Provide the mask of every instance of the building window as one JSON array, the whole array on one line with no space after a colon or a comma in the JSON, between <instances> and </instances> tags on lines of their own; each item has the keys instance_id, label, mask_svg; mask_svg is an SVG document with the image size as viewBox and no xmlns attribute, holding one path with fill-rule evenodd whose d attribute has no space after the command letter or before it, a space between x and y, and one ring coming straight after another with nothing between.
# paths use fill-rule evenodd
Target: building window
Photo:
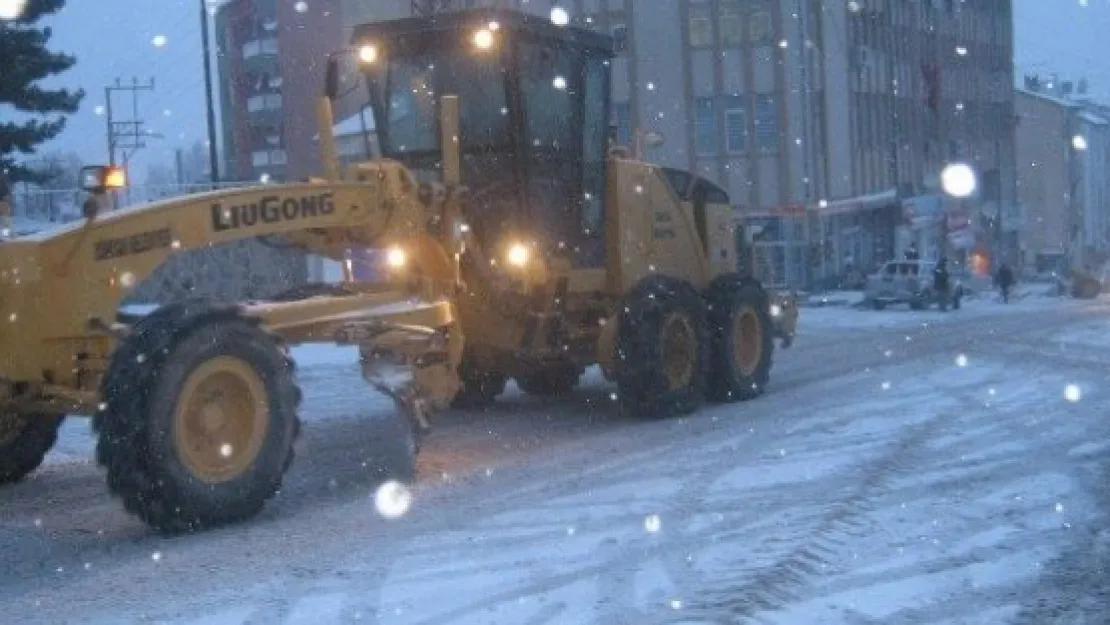
<instances>
[{"instance_id":1,"label":"building window","mask_svg":"<svg viewBox=\"0 0 1110 625\"><path fill-rule=\"evenodd\" d=\"M755 99L755 136L757 149L765 152L778 150L779 142L779 127L778 104L774 95L757 95Z\"/></svg>"},{"instance_id":2,"label":"building window","mask_svg":"<svg viewBox=\"0 0 1110 625\"><path fill-rule=\"evenodd\" d=\"M628 30L627 25L620 23L614 23L612 27L612 34L615 53L620 54L626 52L628 47Z\"/></svg>"},{"instance_id":3,"label":"building window","mask_svg":"<svg viewBox=\"0 0 1110 625\"><path fill-rule=\"evenodd\" d=\"M616 127L616 135L615 140L618 145L627 146L631 146L631 111L629 102L625 101L623 102L614 102L613 106L614 112L614 124Z\"/></svg>"},{"instance_id":4,"label":"building window","mask_svg":"<svg viewBox=\"0 0 1110 625\"><path fill-rule=\"evenodd\" d=\"M747 138L748 140L746 98L737 95L727 97L725 106L726 150L731 154L744 153L747 149Z\"/></svg>"},{"instance_id":5,"label":"building window","mask_svg":"<svg viewBox=\"0 0 1110 625\"><path fill-rule=\"evenodd\" d=\"M703 155L716 154L718 150L716 122L717 118L716 114L717 110L715 99L711 97L700 97L695 100L694 110L695 140L696 153Z\"/></svg>"},{"instance_id":6,"label":"building window","mask_svg":"<svg viewBox=\"0 0 1110 625\"><path fill-rule=\"evenodd\" d=\"M252 162L253 166L258 167L270 165L287 165L287 154L285 150L278 150L261 150L252 152Z\"/></svg>"},{"instance_id":7,"label":"building window","mask_svg":"<svg viewBox=\"0 0 1110 625\"><path fill-rule=\"evenodd\" d=\"M771 13L767 11L758 11L751 14L750 21L750 36L753 44L762 44L769 43L773 38L773 25Z\"/></svg>"},{"instance_id":8,"label":"building window","mask_svg":"<svg viewBox=\"0 0 1110 625\"><path fill-rule=\"evenodd\" d=\"M743 30L744 22L738 2L721 3L720 10L719 26L722 45L726 46L737 47L743 45Z\"/></svg>"},{"instance_id":9,"label":"building window","mask_svg":"<svg viewBox=\"0 0 1110 625\"><path fill-rule=\"evenodd\" d=\"M705 5L694 5L689 7L689 46L697 48L711 47L713 43L712 23L709 6Z\"/></svg>"},{"instance_id":10,"label":"building window","mask_svg":"<svg viewBox=\"0 0 1110 625\"><path fill-rule=\"evenodd\" d=\"M282 98L281 94L271 93L252 96L247 100L247 108L248 112L257 112L265 110L279 110L282 106Z\"/></svg>"},{"instance_id":11,"label":"building window","mask_svg":"<svg viewBox=\"0 0 1110 625\"><path fill-rule=\"evenodd\" d=\"M242 52L244 60L246 59L261 55L273 55L277 54L278 43L276 39L264 39L251 41L243 45Z\"/></svg>"}]
</instances>

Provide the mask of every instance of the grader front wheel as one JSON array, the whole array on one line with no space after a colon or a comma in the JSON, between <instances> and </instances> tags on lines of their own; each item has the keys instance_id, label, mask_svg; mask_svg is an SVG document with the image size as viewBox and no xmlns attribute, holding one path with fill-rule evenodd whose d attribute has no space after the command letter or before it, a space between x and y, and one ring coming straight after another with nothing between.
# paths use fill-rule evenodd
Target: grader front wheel
<instances>
[{"instance_id":1,"label":"grader front wheel","mask_svg":"<svg viewBox=\"0 0 1110 625\"><path fill-rule=\"evenodd\" d=\"M277 339L231 309L184 305L161 310L137 324L131 336L116 349L102 385L103 404L93 423L100 436L97 449L98 462L107 469L109 489L123 500L126 509L160 532L171 533L197 530L254 517L276 492L293 457L293 443L300 429L296 411L301 394L293 379L293 366Z\"/></svg>"},{"instance_id":2,"label":"grader front wheel","mask_svg":"<svg viewBox=\"0 0 1110 625\"><path fill-rule=\"evenodd\" d=\"M65 415L29 415L5 414L0 416L0 485L19 481L37 469L41 464L56 441L59 428Z\"/></svg>"}]
</instances>

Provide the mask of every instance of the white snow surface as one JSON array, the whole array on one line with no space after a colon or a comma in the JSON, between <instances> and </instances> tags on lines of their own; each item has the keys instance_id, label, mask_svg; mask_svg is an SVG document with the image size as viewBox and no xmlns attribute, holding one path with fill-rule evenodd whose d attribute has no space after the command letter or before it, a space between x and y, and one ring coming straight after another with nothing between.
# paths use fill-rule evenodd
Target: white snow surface
<instances>
[{"instance_id":1,"label":"white snow surface","mask_svg":"<svg viewBox=\"0 0 1110 625\"><path fill-rule=\"evenodd\" d=\"M369 494L325 500L302 509L285 502L259 522L179 540L131 539L118 558L84 568L72 548L42 551L42 580L22 592L0 593L13 623L41 614L49 623L206 625L371 623L672 624L1049 623L1029 606L1055 564L1105 520L1103 507L1085 482L1088 472L1108 459L1110 394L1104 389L1110 357L1083 347L1110 347L1110 305L1032 298L1008 305L979 299L956 313L803 309L798 344L776 354L776 380L766 395L750 403L706 407L689 418L652 422L605 417L603 425L584 423L606 408L612 389L591 371L578 398L553 404L524 398L512 388L493 418L465 414L429 439L411 513L397 521L380 519ZM355 348L296 347L308 428L387 414L391 404L360 385ZM62 541L66 515L40 525L7 513L0 527ZM38 479L49 480L76 443L72 440ZM318 442L297 460L301 464L327 453ZM1079 403L1063 398L1067 385L1083 387ZM806 332L825 340L806 348ZM989 347L975 340L998 332Z\"/></svg>"}]
</instances>

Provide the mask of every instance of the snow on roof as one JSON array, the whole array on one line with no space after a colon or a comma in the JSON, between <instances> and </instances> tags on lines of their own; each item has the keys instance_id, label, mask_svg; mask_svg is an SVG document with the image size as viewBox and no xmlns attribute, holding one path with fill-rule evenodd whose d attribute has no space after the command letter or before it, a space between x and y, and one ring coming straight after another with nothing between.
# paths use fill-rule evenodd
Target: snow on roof
<instances>
[{"instance_id":1,"label":"snow on roof","mask_svg":"<svg viewBox=\"0 0 1110 625\"><path fill-rule=\"evenodd\" d=\"M1067 108L1076 108L1082 106L1078 103L1057 96L1036 91L1032 91L1022 88L1015 89L1015 94L1039 99Z\"/></svg>"},{"instance_id":2,"label":"snow on roof","mask_svg":"<svg viewBox=\"0 0 1110 625\"><path fill-rule=\"evenodd\" d=\"M1094 125L1106 125L1110 124L1110 121L1103 117L1087 111L1084 111L1078 114L1079 118L1088 123Z\"/></svg>"}]
</instances>

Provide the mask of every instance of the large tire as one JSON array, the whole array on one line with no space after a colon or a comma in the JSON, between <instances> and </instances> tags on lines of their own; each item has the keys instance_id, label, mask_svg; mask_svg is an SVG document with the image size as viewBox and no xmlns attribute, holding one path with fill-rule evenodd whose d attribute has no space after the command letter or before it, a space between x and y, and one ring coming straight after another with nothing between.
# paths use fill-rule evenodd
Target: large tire
<instances>
[{"instance_id":1,"label":"large tire","mask_svg":"<svg viewBox=\"0 0 1110 625\"><path fill-rule=\"evenodd\" d=\"M56 441L59 428L64 419L64 415L26 415L6 414L0 416L0 485L18 482L38 468Z\"/></svg>"},{"instance_id":2,"label":"large tire","mask_svg":"<svg viewBox=\"0 0 1110 625\"><path fill-rule=\"evenodd\" d=\"M714 281L707 292L711 333L712 353L707 396L714 401L733 401L751 399L761 395L769 381L774 349L773 322L770 316L766 292L755 282L736 275L726 275Z\"/></svg>"},{"instance_id":3,"label":"large tire","mask_svg":"<svg viewBox=\"0 0 1110 625\"><path fill-rule=\"evenodd\" d=\"M555 397L568 394L574 390L580 380L581 374L580 368L572 364L566 363L558 363L541 367L516 377L515 381L519 389L526 394L537 397Z\"/></svg>"},{"instance_id":4,"label":"large tire","mask_svg":"<svg viewBox=\"0 0 1110 625\"><path fill-rule=\"evenodd\" d=\"M296 412L302 395L294 379L294 365L280 340L240 314L236 307L190 302L163 307L140 321L114 351L101 384L102 403L92 423L99 436L96 461L106 469L109 490L123 500L125 508L157 531L168 534L195 531L247 519L257 514L279 490L283 476L293 460L293 445L301 427Z\"/></svg>"},{"instance_id":5,"label":"large tire","mask_svg":"<svg viewBox=\"0 0 1110 625\"><path fill-rule=\"evenodd\" d=\"M686 282L657 276L644 281L628 293L619 323L616 356L617 371L615 376L624 410L640 417L661 418L690 413L698 409L704 401L707 369L710 355L707 323L704 303L694 288Z\"/></svg>"},{"instance_id":6,"label":"large tire","mask_svg":"<svg viewBox=\"0 0 1110 625\"><path fill-rule=\"evenodd\" d=\"M476 360L468 349L464 354L458 368L458 373L461 384L461 388L452 402L452 408L461 409L474 409L488 406L494 402L498 396L504 392L508 378L504 374L480 370L476 365Z\"/></svg>"}]
</instances>

